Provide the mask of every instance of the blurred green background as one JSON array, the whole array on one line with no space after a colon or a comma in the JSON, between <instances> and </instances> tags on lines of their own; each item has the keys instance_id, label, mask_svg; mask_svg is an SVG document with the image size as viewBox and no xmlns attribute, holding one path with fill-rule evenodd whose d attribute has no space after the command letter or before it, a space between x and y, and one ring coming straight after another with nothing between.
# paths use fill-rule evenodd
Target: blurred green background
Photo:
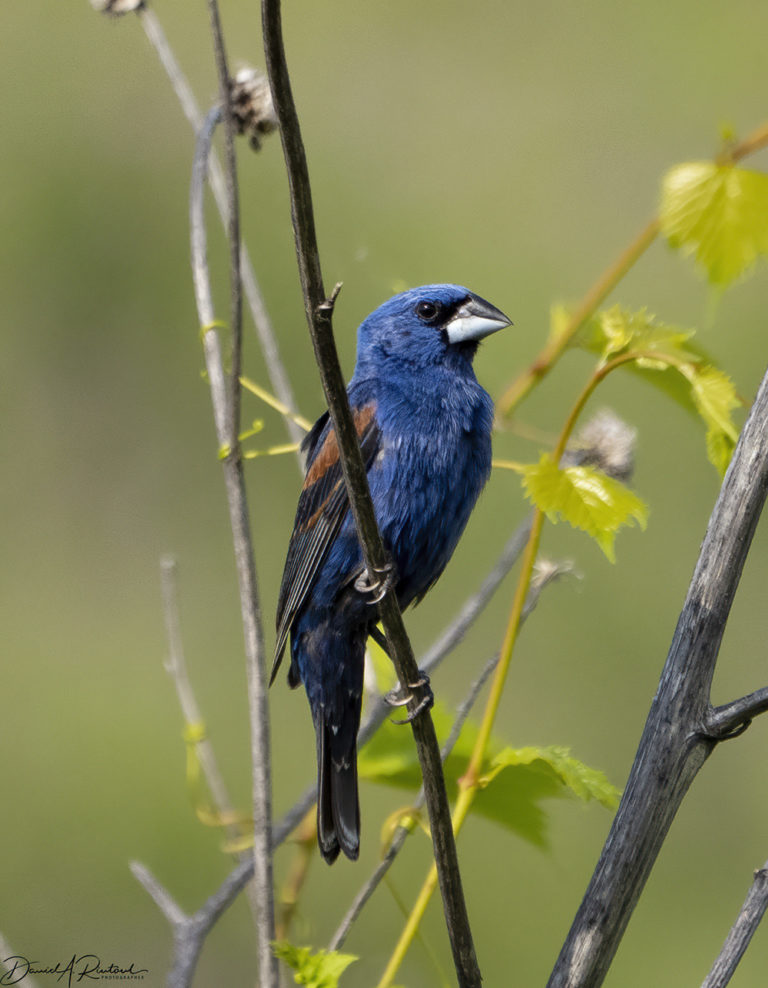
<instances>
[{"instance_id":1,"label":"blurred green background","mask_svg":"<svg viewBox=\"0 0 768 988\"><path fill-rule=\"evenodd\" d=\"M229 872L218 834L196 822L185 787L181 716L167 673L157 560L168 551L179 558L183 630L190 669L227 782L239 806L249 801L248 726L239 614L225 504L188 270L187 202L192 136L138 21L100 18L85 2L2 5L0 198L3 222L0 282L4 311L2 464L2 774L0 928L16 952L47 963L84 952L150 969L146 983L161 985L171 947L166 923L127 869L131 858L145 862L186 908L195 909ZM325 279L345 281L335 324L346 371L354 365L354 328L363 316L402 284L459 280L506 310L516 325L484 346L475 367L495 397L546 338L550 303L576 300L655 211L660 177L671 164L713 154L723 125L743 135L766 119L768 8L751 0L659 2L460 2L316 3L286 0L283 24L312 175ZM652 506L649 529L620 535L614 568L588 540L561 527L546 530L544 551L574 561L584 578L549 590L520 641L497 732L511 744L560 743L624 784L718 486L698 423L641 382L615 374L598 397L640 430L635 488ZM715 751L684 803L606 983L616 988L700 984L768 848L767 722L759 720L744 737ZM459 849L481 965L488 986L544 984L611 823L606 810L562 800L551 807L552 853L536 851L486 822L470 821ZM658 243L613 299L692 327L746 396L753 395L765 367L766 270L716 299L689 263ZM275 137L258 156L240 146L244 229L302 409L312 419L323 407L298 290L281 150ZM502 540L526 512L515 476L495 473L446 576L408 622L417 649L426 647L490 566ZM363 787L364 847L359 864L313 865L294 933L295 941L323 946L377 856L380 823L409 797L367 785ZM765 530L760 528L722 649L714 696L721 703L766 683ZM258 459L248 467L262 601L269 633L299 479L293 458ZM306 702L280 679L271 694L275 812L283 812L314 775L314 747ZM204 2L166 0L154 6L204 107L217 93ZM256 970L249 914L242 901L219 923L202 956L197 984L249 984ZM382 887L346 947L362 956L343 984L373 984L403 924L393 896ZM512 592L511 580L434 682L436 693L451 704L500 640ZM522 408L521 421L554 432L589 371L589 358L573 353ZM254 0L223 0L222 11L231 60L261 64L259 11ZM397 892L410 904L428 865L425 840L414 837L391 877ZM768 939L761 930L732 983L737 988L765 985ZM398 980L412 988L440 983L422 946L414 946ZM280 418L247 397L244 415L266 419L258 446L285 441ZM533 459L539 448L507 431L496 438L496 455ZM224 243L210 224L222 319L227 317ZM439 906L432 904L423 934L449 966ZM245 367L254 380L267 381L250 328ZM292 851L278 852L278 877L284 876ZM765 152L748 165L766 168Z\"/></svg>"}]
</instances>

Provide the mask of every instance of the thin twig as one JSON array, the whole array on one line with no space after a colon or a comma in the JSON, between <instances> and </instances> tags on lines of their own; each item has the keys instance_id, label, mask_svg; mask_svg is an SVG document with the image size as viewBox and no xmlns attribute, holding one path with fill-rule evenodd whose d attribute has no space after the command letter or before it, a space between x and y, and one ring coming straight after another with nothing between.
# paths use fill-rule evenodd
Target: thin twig
<instances>
[{"instance_id":1,"label":"thin twig","mask_svg":"<svg viewBox=\"0 0 768 988\"><path fill-rule=\"evenodd\" d=\"M757 691L726 704L711 709L706 718L706 729L711 736L724 739L734 736L734 732L739 732L750 723L753 718L768 711L768 687L763 687Z\"/></svg>"},{"instance_id":2,"label":"thin twig","mask_svg":"<svg viewBox=\"0 0 768 988\"><path fill-rule=\"evenodd\" d=\"M203 907L191 916L184 913L170 894L144 865L133 861L130 866L132 872L155 902L170 924L174 941L173 964L167 980L167 988L188 988L192 983L198 958L208 933L238 893L232 891L232 883L238 883L237 892L242 888L241 878L244 871L253 872L253 864L251 860L238 866L214 895L209 898Z\"/></svg>"},{"instance_id":3,"label":"thin twig","mask_svg":"<svg viewBox=\"0 0 768 988\"><path fill-rule=\"evenodd\" d=\"M227 224L226 229L230 258L230 329L232 336L231 369L228 396L231 455L240 456L239 442L241 393L240 379L242 366L242 314L241 245L239 195L235 146L235 128L230 90L230 77L224 40L217 0L208 0L208 5L215 60L219 85L219 97L224 127L224 144Z\"/></svg>"},{"instance_id":4,"label":"thin twig","mask_svg":"<svg viewBox=\"0 0 768 988\"><path fill-rule=\"evenodd\" d=\"M188 917L166 889L158 881L145 865L134 860L130 865L130 870L134 876L146 890L170 924L175 927L187 921Z\"/></svg>"},{"instance_id":5,"label":"thin twig","mask_svg":"<svg viewBox=\"0 0 768 988\"><path fill-rule=\"evenodd\" d=\"M163 606L168 642L168 658L165 667L173 682L185 722L194 725L203 724L203 718L188 674L181 634L177 596L177 561L169 556L164 556L160 563ZM224 818L232 816L233 807L212 746L208 738L204 738L197 743L197 754L216 809ZM239 829L227 824L227 836L232 839L241 836Z\"/></svg>"},{"instance_id":6,"label":"thin twig","mask_svg":"<svg viewBox=\"0 0 768 988\"><path fill-rule=\"evenodd\" d=\"M242 285L258 337L272 387L276 395L295 417L299 413L271 322L247 247L243 240L241 247ZM147 37L154 49L168 77L185 116L196 134L200 129L204 118L187 79L182 71L153 7L143 7L136 11ZM229 219L225 176L214 151L208 158L209 180L219 214L225 229L229 227ZM285 425L292 442L300 444L304 433L290 416L284 416ZM299 466L302 467L302 454L297 452Z\"/></svg>"},{"instance_id":7,"label":"thin twig","mask_svg":"<svg viewBox=\"0 0 768 988\"><path fill-rule=\"evenodd\" d=\"M701 988L724 988L730 981L760 922L768 906L768 861L760 869L755 871L753 882L737 918L728 934L722 948Z\"/></svg>"},{"instance_id":8,"label":"thin twig","mask_svg":"<svg viewBox=\"0 0 768 988\"><path fill-rule=\"evenodd\" d=\"M339 447L342 471L367 570L371 574L383 572L388 562L374 513L365 470L333 338L331 319L334 299L325 296L317 244L308 169L283 46L280 0L262 0L262 22L267 66L275 109L278 117L288 176L297 256L307 319L323 386ZM426 711L411 722L426 789L434 851L437 864L447 926L459 982L462 986L480 986L481 982L464 896L437 740L431 716ZM420 678L394 590L390 589L378 605L396 671L404 691ZM423 688L413 689L408 711L415 712L425 696Z\"/></svg>"},{"instance_id":9,"label":"thin twig","mask_svg":"<svg viewBox=\"0 0 768 988\"><path fill-rule=\"evenodd\" d=\"M476 592L466 600L456 617L445 629L440 636L420 658L419 667L428 673L460 644L470 627L478 618L485 608L503 580L519 557L529 537L532 516L529 515L515 530L509 538L497 561Z\"/></svg>"},{"instance_id":10,"label":"thin twig","mask_svg":"<svg viewBox=\"0 0 768 988\"><path fill-rule=\"evenodd\" d=\"M168 643L168 657L165 667L173 682L186 725L203 725L204 721L188 674L182 638L177 595L177 564L174 558L165 555L160 562L162 600ZM217 814L224 821L223 828L228 839L233 842L242 838L242 831L233 818L233 807L210 740L205 735L196 743L196 752ZM247 892L252 913L256 917L259 907L253 885L248 885ZM243 851L238 854L240 861L250 857L249 851Z\"/></svg>"},{"instance_id":11,"label":"thin twig","mask_svg":"<svg viewBox=\"0 0 768 988\"><path fill-rule=\"evenodd\" d=\"M261 986L276 986L278 982L277 962L271 950L271 943L274 939L274 896L272 870L270 749L264 643L244 477L241 458L230 454L236 448L237 438L228 431L232 421L227 414L228 403L219 336L214 326L214 313L207 264L203 199L204 183L213 132L220 115L219 107L209 112L199 135L194 159L190 198L190 215L192 262L196 298L219 446L223 454L223 467L236 560L247 669L253 775L254 845L253 849L254 879L258 901L261 905L257 933Z\"/></svg>"}]
</instances>

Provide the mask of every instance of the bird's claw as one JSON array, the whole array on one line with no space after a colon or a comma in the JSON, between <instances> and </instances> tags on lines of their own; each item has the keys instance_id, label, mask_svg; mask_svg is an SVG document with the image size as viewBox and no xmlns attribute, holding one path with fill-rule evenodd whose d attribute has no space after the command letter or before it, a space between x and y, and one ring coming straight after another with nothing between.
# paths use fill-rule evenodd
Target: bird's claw
<instances>
[{"instance_id":1,"label":"bird's claw","mask_svg":"<svg viewBox=\"0 0 768 988\"><path fill-rule=\"evenodd\" d=\"M370 606L378 604L389 590L395 585L395 571L394 564L390 561L380 568L374 568L377 579L371 580L369 572L367 568L354 580L354 588L363 595L371 595L367 602Z\"/></svg>"},{"instance_id":2,"label":"bird's claw","mask_svg":"<svg viewBox=\"0 0 768 988\"><path fill-rule=\"evenodd\" d=\"M434 695L430 685L430 680L428 675L420 670L420 678L416 683L408 684L408 690L423 688L424 694L416 708L408 713L405 719L390 721L396 725L405 725L410 723L425 710L430 709L434 703ZM394 707L405 706L413 699L413 693L403 697L399 686L384 695L384 699L387 704Z\"/></svg>"}]
</instances>

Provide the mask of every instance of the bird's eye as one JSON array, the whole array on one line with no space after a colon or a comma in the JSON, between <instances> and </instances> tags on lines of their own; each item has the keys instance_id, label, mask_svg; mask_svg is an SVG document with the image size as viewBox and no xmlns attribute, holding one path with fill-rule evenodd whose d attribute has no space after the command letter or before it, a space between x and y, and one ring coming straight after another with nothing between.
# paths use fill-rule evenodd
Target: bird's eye
<instances>
[{"instance_id":1,"label":"bird's eye","mask_svg":"<svg viewBox=\"0 0 768 988\"><path fill-rule=\"evenodd\" d=\"M439 308L436 303L429 301L420 301L416 307L416 314L423 320L427 322L433 321L439 315Z\"/></svg>"}]
</instances>

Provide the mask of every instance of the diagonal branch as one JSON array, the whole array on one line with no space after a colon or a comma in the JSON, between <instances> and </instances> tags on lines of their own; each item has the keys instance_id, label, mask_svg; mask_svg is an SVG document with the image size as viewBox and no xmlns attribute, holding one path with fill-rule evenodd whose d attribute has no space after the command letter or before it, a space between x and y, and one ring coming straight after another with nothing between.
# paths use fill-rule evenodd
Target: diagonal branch
<instances>
[{"instance_id":1,"label":"diagonal branch","mask_svg":"<svg viewBox=\"0 0 768 988\"><path fill-rule=\"evenodd\" d=\"M690 784L718 741L707 728L711 683L725 625L768 488L768 378L766 374L741 435L714 508L656 694L654 698L622 801L591 881L548 983L550 988L601 985L667 833Z\"/></svg>"},{"instance_id":2,"label":"diagonal branch","mask_svg":"<svg viewBox=\"0 0 768 988\"><path fill-rule=\"evenodd\" d=\"M754 880L740 911L709 974L700 988L724 988L730 981L760 922L768 906L768 861L754 873Z\"/></svg>"},{"instance_id":3,"label":"diagonal branch","mask_svg":"<svg viewBox=\"0 0 768 988\"><path fill-rule=\"evenodd\" d=\"M717 739L727 739L746 729L753 718L768 711L768 687L764 687L745 696L726 704L711 709L706 719L707 732Z\"/></svg>"},{"instance_id":4,"label":"diagonal branch","mask_svg":"<svg viewBox=\"0 0 768 988\"><path fill-rule=\"evenodd\" d=\"M345 482L368 573L382 572L388 562L376 522L364 467L336 351L331 322L333 298L326 300L316 239L308 169L284 51L279 0L262 0L262 19L266 59L276 113L279 120L289 182L297 256L307 318L329 410L335 428ZM421 765L448 931L460 985L479 986L481 981L463 892L437 740L430 715L415 716L412 727ZM378 605L398 678L406 690L420 678L395 595L390 589ZM424 696L422 689L415 689L408 710L414 711Z\"/></svg>"}]
</instances>

